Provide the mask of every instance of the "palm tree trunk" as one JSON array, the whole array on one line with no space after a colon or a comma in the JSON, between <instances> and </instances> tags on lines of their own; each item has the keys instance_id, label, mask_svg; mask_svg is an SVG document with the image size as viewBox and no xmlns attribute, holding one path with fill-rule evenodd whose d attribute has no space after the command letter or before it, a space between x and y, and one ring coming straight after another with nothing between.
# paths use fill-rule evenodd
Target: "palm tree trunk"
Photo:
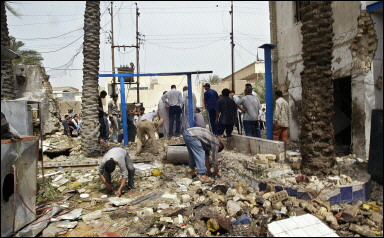
<instances>
[{"instance_id":1,"label":"palm tree trunk","mask_svg":"<svg viewBox=\"0 0 384 238\"><path fill-rule=\"evenodd\" d=\"M311 175L325 175L329 173L334 164L334 135L332 119L333 115L333 97L332 58L333 36L334 36L332 24L333 24L331 2L325 1L303 1L301 9L302 15L302 25L301 29L303 37L303 51L302 55L304 62L304 69L301 74L302 86L302 127L300 135L300 144L303 163L302 165L303 173Z\"/></svg>"},{"instance_id":2,"label":"palm tree trunk","mask_svg":"<svg viewBox=\"0 0 384 238\"><path fill-rule=\"evenodd\" d=\"M98 140L99 127L98 112L98 82L99 64L100 52L99 48L100 42L100 1L86 1L86 6L84 20L84 38L83 53L84 57L83 66L83 78L82 101L83 124L82 129L82 149L84 152L85 156L90 156L94 153L87 148L97 148L99 143Z\"/></svg>"},{"instance_id":3,"label":"palm tree trunk","mask_svg":"<svg viewBox=\"0 0 384 238\"><path fill-rule=\"evenodd\" d=\"M1 57L1 79L2 83L1 88L1 100L10 100L15 99L15 82L13 74L12 63L10 58L5 57ZM5 7L5 2L1 0L1 44L9 49L10 44L10 40L8 28L7 23L7 19Z\"/></svg>"}]
</instances>

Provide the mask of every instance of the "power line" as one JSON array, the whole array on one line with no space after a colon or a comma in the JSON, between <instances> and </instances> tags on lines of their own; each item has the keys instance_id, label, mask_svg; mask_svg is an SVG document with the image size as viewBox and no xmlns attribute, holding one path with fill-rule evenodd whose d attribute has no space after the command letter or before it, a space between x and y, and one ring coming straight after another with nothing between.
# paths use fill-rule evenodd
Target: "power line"
<instances>
[{"instance_id":1,"label":"power line","mask_svg":"<svg viewBox=\"0 0 384 238\"><path fill-rule=\"evenodd\" d=\"M161 45L148 41L146 41L150 44L156 45L162 47L172 49L181 49L179 50L194 49L199 48L212 44L221 40L224 40L228 37L226 36L224 37L223 37L210 43L195 47L183 48L169 47Z\"/></svg>"},{"instance_id":2,"label":"power line","mask_svg":"<svg viewBox=\"0 0 384 238\"><path fill-rule=\"evenodd\" d=\"M165 34L159 35L157 34L158 35L154 34L148 34L145 36L168 36L183 35L212 35L221 34L225 34L221 32L222 33L190 33L184 34L186 33L180 34Z\"/></svg>"},{"instance_id":3,"label":"power line","mask_svg":"<svg viewBox=\"0 0 384 238\"><path fill-rule=\"evenodd\" d=\"M20 26L35 25L49 24L60 23L65 22L69 22L79 20L84 18L82 17L80 18L70 20L62 21L53 22L39 23L24 24L18 25L8 25L11 26Z\"/></svg>"},{"instance_id":4,"label":"power line","mask_svg":"<svg viewBox=\"0 0 384 238\"><path fill-rule=\"evenodd\" d=\"M149 40L191 40L208 39L216 39L221 38L226 35L221 34L223 35L219 36L215 36L207 37L189 37L185 38L187 37L179 38L146 38Z\"/></svg>"},{"instance_id":5,"label":"power line","mask_svg":"<svg viewBox=\"0 0 384 238\"><path fill-rule=\"evenodd\" d=\"M240 39L239 40L235 35L236 39L238 39L238 44L238 45L252 55L256 57L257 57L257 56L248 50L244 47L242 45Z\"/></svg>"},{"instance_id":6,"label":"power line","mask_svg":"<svg viewBox=\"0 0 384 238\"><path fill-rule=\"evenodd\" d=\"M81 28L74 30L71 31L58 36L51 37L39 38L18 38L16 39L23 40L40 40L51 39L58 38L60 37L71 33L74 32L81 30L83 29Z\"/></svg>"},{"instance_id":7,"label":"power line","mask_svg":"<svg viewBox=\"0 0 384 238\"><path fill-rule=\"evenodd\" d=\"M84 34L82 35L74 41L65 46L53 51L41 52L38 53L51 53L59 51L71 45L80 39L84 36Z\"/></svg>"},{"instance_id":8,"label":"power line","mask_svg":"<svg viewBox=\"0 0 384 238\"><path fill-rule=\"evenodd\" d=\"M39 15L40 14L34 15L24 15L24 14L21 16L26 17L24 16L30 17L28 16L35 17L41 17L39 16L45 17L60 16L83 16L83 14L71 14L65 15L67 14L61 15L44 14L46 15L41 14Z\"/></svg>"},{"instance_id":9,"label":"power line","mask_svg":"<svg viewBox=\"0 0 384 238\"><path fill-rule=\"evenodd\" d=\"M248 34L238 31L235 31L239 33L247 36L253 38L257 40L263 41L263 39L254 37L252 35ZM267 36L269 35L264 35Z\"/></svg>"},{"instance_id":10,"label":"power line","mask_svg":"<svg viewBox=\"0 0 384 238\"><path fill-rule=\"evenodd\" d=\"M235 51L243 62L245 65L246 63L241 56L239 52L235 49L234 48Z\"/></svg>"}]
</instances>

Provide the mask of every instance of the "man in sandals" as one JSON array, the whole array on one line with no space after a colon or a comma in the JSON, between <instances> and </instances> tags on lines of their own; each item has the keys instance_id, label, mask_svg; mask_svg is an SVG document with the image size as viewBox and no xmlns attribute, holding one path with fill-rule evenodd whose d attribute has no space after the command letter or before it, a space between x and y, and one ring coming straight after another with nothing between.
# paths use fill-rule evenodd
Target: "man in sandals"
<instances>
[{"instance_id":1,"label":"man in sandals","mask_svg":"<svg viewBox=\"0 0 384 238\"><path fill-rule=\"evenodd\" d=\"M214 175L219 177L218 168L218 152L221 152L224 148L224 146L214 134L205 128L197 127L192 128L188 128L183 134L186 145L188 150L189 156L189 164L191 171L192 177L196 172L196 166L197 168L197 175L201 182L205 183L214 182L205 174L211 175L209 160L209 152L212 151L212 155L214 170Z\"/></svg>"}]
</instances>

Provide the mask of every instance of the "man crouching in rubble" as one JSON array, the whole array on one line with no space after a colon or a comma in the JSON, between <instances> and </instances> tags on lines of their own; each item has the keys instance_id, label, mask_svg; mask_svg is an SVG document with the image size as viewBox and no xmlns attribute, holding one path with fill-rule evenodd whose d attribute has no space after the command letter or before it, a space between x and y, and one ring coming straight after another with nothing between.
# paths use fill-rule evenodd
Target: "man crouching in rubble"
<instances>
[{"instance_id":1,"label":"man crouching in rubble","mask_svg":"<svg viewBox=\"0 0 384 238\"><path fill-rule=\"evenodd\" d=\"M207 183L214 182L204 174L208 173L209 176L211 174L209 160L209 152L212 151L212 158L214 162L214 175L219 177L218 168L218 152L221 152L224 148L223 144L213 133L208 130L204 128L196 127L188 128L183 134L186 145L188 150L189 156L189 165L191 169L191 174L194 178L195 171L197 166L197 171L198 177L202 183Z\"/></svg>"},{"instance_id":2,"label":"man crouching in rubble","mask_svg":"<svg viewBox=\"0 0 384 238\"><path fill-rule=\"evenodd\" d=\"M109 191L113 191L111 177L111 173L115 170L116 164L119 166L122 176L122 180L120 186L114 195L121 196L123 187L126 183L128 177L128 189L135 188L137 187L134 184L134 174L135 170L131 159L128 153L124 148L116 147L109 150L103 157L100 163L99 170L99 175L101 179L104 183Z\"/></svg>"}]
</instances>

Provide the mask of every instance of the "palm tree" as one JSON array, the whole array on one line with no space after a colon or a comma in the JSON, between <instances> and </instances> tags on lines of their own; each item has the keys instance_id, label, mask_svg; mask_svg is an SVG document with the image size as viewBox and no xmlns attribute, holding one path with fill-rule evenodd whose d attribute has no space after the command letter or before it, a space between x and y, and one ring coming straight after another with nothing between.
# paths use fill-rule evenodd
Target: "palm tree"
<instances>
[{"instance_id":1,"label":"palm tree","mask_svg":"<svg viewBox=\"0 0 384 238\"><path fill-rule=\"evenodd\" d=\"M100 51L99 47L100 43L100 1L86 1L86 6L84 18L84 34L83 53L84 57L83 66L83 78L82 101L82 112L83 118L82 135L82 149L84 152L85 156L90 156L94 153L87 148L96 148L98 145L98 134L99 130L98 109L98 81L99 65Z\"/></svg>"},{"instance_id":2,"label":"palm tree","mask_svg":"<svg viewBox=\"0 0 384 238\"><path fill-rule=\"evenodd\" d=\"M256 81L255 83L254 90L257 94L260 100L260 103L264 103L266 102L265 97L265 74L263 73L257 73Z\"/></svg>"},{"instance_id":3,"label":"palm tree","mask_svg":"<svg viewBox=\"0 0 384 238\"><path fill-rule=\"evenodd\" d=\"M10 49L20 56L20 58L12 60L13 65L15 65L19 63L21 63L25 65L37 65L41 66L41 62L43 58L40 53L34 50L22 50L21 47L25 46L24 42L16 40L16 38L12 36L10 36Z\"/></svg>"},{"instance_id":4,"label":"palm tree","mask_svg":"<svg viewBox=\"0 0 384 238\"><path fill-rule=\"evenodd\" d=\"M12 64L10 59L6 57L1 57L1 79L2 83L1 88L1 100L10 100L15 99L15 92L14 94L15 86L15 80L13 74ZM7 48L9 48L10 44L10 40L7 22L6 8L9 9L9 5L4 2L5 1L1 1L1 44Z\"/></svg>"},{"instance_id":5,"label":"palm tree","mask_svg":"<svg viewBox=\"0 0 384 238\"><path fill-rule=\"evenodd\" d=\"M334 89L333 86L332 63L333 55L332 56L333 40L334 34L332 25L334 21L332 17L332 2L326 1L302 1L300 10L302 17L302 26L301 26L303 49L302 53L304 69L301 74L302 96L302 123L300 137L300 148L302 156L302 171L304 174L317 176L330 174L335 163L333 158L334 152L334 133L332 120L334 103L333 94Z\"/></svg>"},{"instance_id":6,"label":"palm tree","mask_svg":"<svg viewBox=\"0 0 384 238\"><path fill-rule=\"evenodd\" d=\"M203 78L205 79L202 81L210 83L212 85L217 84L223 80L219 77L219 76L215 74L216 75L211 75L207 78Z\"/></svg>"}]
</instances>

